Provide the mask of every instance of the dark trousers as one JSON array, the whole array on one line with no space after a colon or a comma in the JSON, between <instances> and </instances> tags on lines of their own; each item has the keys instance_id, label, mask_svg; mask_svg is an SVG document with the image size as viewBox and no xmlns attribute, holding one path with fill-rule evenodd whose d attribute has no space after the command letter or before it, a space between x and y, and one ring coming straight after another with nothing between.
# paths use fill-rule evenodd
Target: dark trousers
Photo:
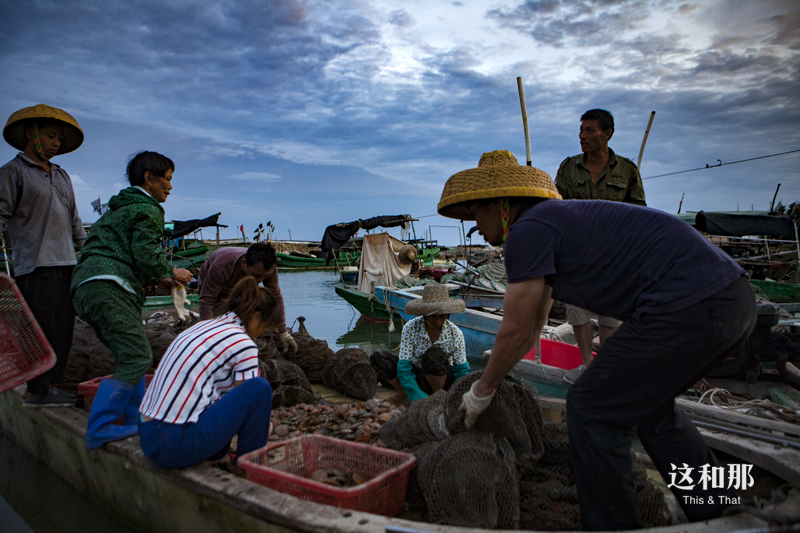
<instances>
[{"instance_id":1,"label":"dark trousers","mask_svg":"<svg viewBox=\"0 0 800 533\"><path fill-rule=\"evenodd\" d=\"M418 386L425 393L430 395L434 392L425 375L438 376L446 376L444 390L448 390L455 381L452 365L449 364L449 356L438 347L432 346L422 355L421 362L422 368L413 365L412 369ZM397 378L397 364L400 358L389 350L378 349L370 355L370 361L380 380L386 383Z\"/></svg>"},{"instance_id":2,"label":"dark trousers","mask_svg":"<svg viewBox=\"0 0 800 533\"><path fill-rule=\"evenodd\" d=\"M612 530L641 528L645 526L637 502L630 458L630 447L635 431L666 482L686 486L676 468L689 467L694 486L691 490L671 488L687 517L693 522L718 517L730 501L737 493L732 489L712 488L710 482L705 491L700 483L700 468L705 464L718 468L719 463L691 421L675 405L674 398L702 377L748 337L755 325L756 313L754 297L748 281L743 277L721 291L693 306L673 312L655 315L636 312L606 341L592 363L569 391L567 397L567 421L572 460L584 528L588 530ZM707 503L712 495L714 504Z\"/></svg>"},{"instance_id":3,"label":"dark trousers","mask_svg":"<svg viewBox=\"0 0 800 533\"><path fill-rule=\"evenodd\" d=\"M272 401L272 388L264 378L256 377L245 381L223 396L201 414L197 423L171 424L155 420L139 423L139 437L144 454L152 463L163 468L186 468L210 459L215 460L220 459L228 453L231 439L238 434L237 457L266 445L268 439Z\"/></svg>"},{"instance_id":4,"label":"dark trousers","mask_svg":"<svg viewBox=\"0 0 800 533\"><path fill-rule=\"evenodd\" d=\"M19 276L14 280L56 355L56 365L43 374L34 378L27 382L27 389L31 394L42 395L48 392L50 384L60 382L69 357L75 320L75 312L70 294L70 285L74 266L40 267L28 274Z\"/></svg>"},{"instance_id":5,"label":"dark trousers","mask_svg":"<svg viewBox=\"0 0 800 533\"><path fill-rule=\"evenodd\" d=\"M153 360L152 350L142 320L142 306L136 295L125 290L114 281L106 280L96 280L83 283L75 291L73 301L79 316L91 326L100 340L110 349L115 359L114 379L136 386L145 375Z\"/></svg>"}]
</instances>

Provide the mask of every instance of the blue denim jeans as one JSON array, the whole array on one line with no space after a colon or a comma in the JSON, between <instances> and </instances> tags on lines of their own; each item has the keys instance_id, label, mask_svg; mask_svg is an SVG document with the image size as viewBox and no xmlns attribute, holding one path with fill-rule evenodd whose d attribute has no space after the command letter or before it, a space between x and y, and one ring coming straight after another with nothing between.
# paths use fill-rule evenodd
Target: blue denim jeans
<instances>
[{"instance_id":1,"label":"blue denim jeans","mask_svg":"<svg viewBox=\"0 0 800 533\"><path fill-rule=\"evenodd\" d=\"M173 469L190 467L203 461L220 459L228 453L232 437L238 434L237 457L266 445L268 436L272 403L272 388L264 378L259 377L247 380L226 394L201 414L197 423L171 424L157 420L139 421L139 437L145 456L154 464L160 467Z\"/></svg>"}]
</instances>

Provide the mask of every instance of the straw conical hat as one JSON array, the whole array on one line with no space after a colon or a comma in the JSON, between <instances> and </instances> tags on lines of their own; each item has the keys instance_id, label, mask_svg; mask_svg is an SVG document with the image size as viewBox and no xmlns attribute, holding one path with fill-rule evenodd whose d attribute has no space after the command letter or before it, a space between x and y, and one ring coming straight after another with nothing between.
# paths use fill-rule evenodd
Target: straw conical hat
<instances>
[{"instance_id":1,"label":"straw conical hat","mask_svg":"<svg viewBox=\"0 0 800 533\"><path fill-rule=\"evenodd\" d=\"M24 151L27 141L25 134L26 122L32 119L46 119L58 121L67 126L64 130L64 139L56 155L68 153L75 150L82 144L84 137L83 131L73 117L63 110L43 104L39 104L31 107L24 108L12 114L3 130L3 136L10 145L19 150Z\"/></svg>"},{"instance_id":2,"label":"straw conical hat","mask_svg":"<svg viewBox=\"0 0 800 533\"><path fill-rule=\"evenodd\" d=\"M466 312L466 308L464 300L458 299L451 299L449 296L449 290L446 285L432 284L428 284L423 287L422 298L410 301L405 305L404 312L411 315L425 315L423 316Z\"/></svg>"},{"instance_id":3,"label":"straw conical hat","mask_svg":"<svg viewBox=\"0 0 800 533\"><path fill-rule=\"evenodd\" d=\"M483 153L477 168L469 169L452 175L446 183L438 207L438 213L443 216L463 220L473 220L474 218L467 208L466 202L485 199L518 197L561 198L550 175L534 167L520 166L513 154L505 150Z\"/></svg>"},{"instance_id":4,"label":"straw conical hat","mask_svg":"<svg viewBox=\"0 0 800 533\"><path fill-rule=\"evenodd\" d=\"M413 263L417 257L417 251L415 247L410 245L405 245L399 250L398 255L398 259L400 263L405 265Z\"/></svg>"}]
</instances>

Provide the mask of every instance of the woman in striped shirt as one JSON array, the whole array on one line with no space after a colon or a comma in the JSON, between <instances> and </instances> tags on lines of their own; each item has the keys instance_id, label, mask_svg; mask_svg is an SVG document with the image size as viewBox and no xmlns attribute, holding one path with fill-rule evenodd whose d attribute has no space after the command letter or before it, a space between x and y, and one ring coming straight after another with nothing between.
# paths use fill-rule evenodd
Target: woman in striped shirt
<instances>
[{"instance_id":1,"label":"woman in striped shirt","mask_svg":"<svg viewBox=\"0 0 800 533\"><path fill-rule=\"evenodd\" d=\"M172 343L160 363L140 407L139 437L145 456L156 465L165 468L185 468L209 459L220 459L228 453L232 437L238 434L237 457L264 446L268 439L272 401L271 385L259 375L258 349L253 340L270 329L276 328L280 321L272 292L259 285L253 277L245 277L236 284L225 303L225 313L219 317L201 322L181 333Z\"/></svg>"}]
</instances>

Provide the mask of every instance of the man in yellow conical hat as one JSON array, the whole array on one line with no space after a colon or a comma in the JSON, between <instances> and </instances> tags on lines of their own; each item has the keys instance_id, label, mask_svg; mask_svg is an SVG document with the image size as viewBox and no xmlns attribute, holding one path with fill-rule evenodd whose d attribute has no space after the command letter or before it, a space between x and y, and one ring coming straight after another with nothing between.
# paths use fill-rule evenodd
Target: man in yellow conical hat
<instances>
[{"instance_id":1,"label":"man in yellow conical hat","mask_svg":"<svg viewBox=\"0 0 800 533\"><path fill-rule=\"evenodd\" d=\"M26 406L39 407L69 406L74 404L74 396L49 385L59 382L66 365L71 345L75 314L70 295L70 282L76 259L75 249L81 250L86 237L76 204L70 176L51 158L77 149L83 141L83 132L75 119L63 110L42 104L22 109L12 114L3 130L4 140L20 151L16 157L0 169L0 232L8 230L14 261L15 281L58 358L55 366L47 372L28 381L24 402Z\"/></svg>"},{"instance_id":2,"label":"man in yellow conical hat","mask_svg":"<svg viewBox=\"0 0 800 533\"><path fill-rule=\"evenodd\" d=\"M701 472L722 472L721 466L691 421L676 407L674 399L728 355L736 353L755 326L755 300L743 268L689 225L669 214L640 206L600 200L562 200L550 176L539 170L518 165L514 156L505 150L483 154L478 167L452 175L445 186L437 210L442 216L475 221L483 237L493 245L503 244L508 283L504 301L504 314L487 368L462 399L466 427L470 429L492 401L494 388L529 350L546 323L552 298L625 321L605 342L592 362L570 388L567 397L567 422L572 462L584 529L608 531L642 528L646 525L638 506L630 456L632 436L636 433L664 479L669 481L685 514L692 522L717 517L738 498L731 478L721 487L701 482Z\"/></svg>"}]
</instances>

